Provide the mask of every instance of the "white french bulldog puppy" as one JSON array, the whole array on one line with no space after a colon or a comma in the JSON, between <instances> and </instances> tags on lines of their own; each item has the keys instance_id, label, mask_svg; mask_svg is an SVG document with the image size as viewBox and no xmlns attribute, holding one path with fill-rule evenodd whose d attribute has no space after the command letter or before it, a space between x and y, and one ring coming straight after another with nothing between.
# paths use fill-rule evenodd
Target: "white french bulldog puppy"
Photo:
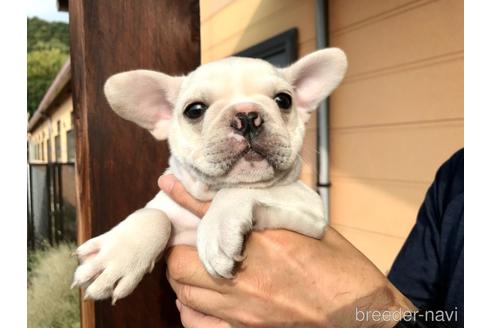
<instances>
[{"instance_id":1,"label":"white french bulldog puppy","mask_svg":"<svg viewBox=\"0 0 492 328\"><path fill-rule=\"evenodd\" d=\"M277 68L260 59L231 57L203 65L186 76L171 76L153 71L139 70L121 73L108 78L104 90L112 109L122 117L147 129L158 139L168 139L171 152L168 173L172 173L195 198L202 200L212 200L210 208L201 220L161 192L142 209L135 212L111 230L82 244L76 252L81 263L75 272L73 286L86 287L86 297L97 299L112 297L113 302L131 293L167 246L179 244L196 245L200 259L209 273L217 277L232 278L235 264L243 259L242 252L245 236L253 229L288 229L315 238L321 238L326 225L320 197L298 180L301 166L300 152L305 130L305 124L319 103L335 89L344 76L347 66L345 54L337 48L328 48L307 55L287 68Z\"/></svg>"}]
</instances>

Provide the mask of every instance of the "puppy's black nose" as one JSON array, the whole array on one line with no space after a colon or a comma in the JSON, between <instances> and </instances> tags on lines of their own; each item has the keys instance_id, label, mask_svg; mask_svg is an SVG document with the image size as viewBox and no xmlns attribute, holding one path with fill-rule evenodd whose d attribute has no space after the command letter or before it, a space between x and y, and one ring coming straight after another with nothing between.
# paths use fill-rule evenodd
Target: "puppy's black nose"
<instances>
[{"instance_id":1,"label":"puppy's black nose","mask_svg":"<svg viewBox=\"0 0 492 328\"><path fill-rule=\"evenodd\" d=\"M253 138L257 136L261 132L261 128L263 123L262 119L258 112L250 111L252 112L240 112L235 115L231 125L232 128L242 135L249 138Z\"/></svg>"}]
</instances>

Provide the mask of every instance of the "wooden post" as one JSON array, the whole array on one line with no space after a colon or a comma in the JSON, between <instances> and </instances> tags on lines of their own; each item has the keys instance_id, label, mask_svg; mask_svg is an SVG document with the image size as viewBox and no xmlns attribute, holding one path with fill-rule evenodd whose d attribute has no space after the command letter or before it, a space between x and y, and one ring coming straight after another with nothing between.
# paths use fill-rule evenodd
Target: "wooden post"
<instances>
[{"instance_id":1,"label":"wooden post","mask_svg":"<svg viewBox=\"0 0 492 328\"><path fill-rule=\"evenodd\" d=\"M135 210L144 206L158 190L157 179L167 166L168 151L166 143L155 141L148 132L120 118L112 112L103 95L103 84L109 76L118 72L139 68L159 70L171 74L184 74L194 69L200 62L199 0L113 0L109 1L93 0L71 0L69 4L74 117L77 138L76 147L76 182L78 197L78 243L107 231ZM111 306L109 301L82 303L82 327L180 327L179 318L175 305L175 296L166 281L164 263L160 261L151 275L147 275L133 294Z\"/></svg>"}]
</instances>

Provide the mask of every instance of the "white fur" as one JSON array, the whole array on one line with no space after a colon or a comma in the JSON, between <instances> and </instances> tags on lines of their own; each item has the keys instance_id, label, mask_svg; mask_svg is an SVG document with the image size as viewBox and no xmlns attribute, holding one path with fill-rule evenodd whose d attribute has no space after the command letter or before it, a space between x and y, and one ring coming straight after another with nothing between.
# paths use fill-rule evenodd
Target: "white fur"
<instances>
[{"instance_id":1,"label":"white fur","mask_svg":"<svg viewBox=\"0 0 492 328\"><path fill-rule=\"evenodd\" d=\"M346 72L347 66L347 60L343 51L337 48L329 48L331 49L320 50L302 58L297 62L282 70L286 77L292 84L296 84L296 91L298 106L305 122L309 119L310 113L314 111L319 102L330 94L339 84L342 80ZM319 83L324 78L326 79L325 83Z\"/></svg>"},{"instance_id":2,"label":"white fur","mask_svg":"<svg viewBox=\"0 0 492 328\"><path fill-rule=\"evenodd\" d=\"M245 189L241 188L221 189L213 200L211 206L198 227L197 246L199 255L208 272L216 276L231 278L235 262L240 262L242 258L242 251L245 235L253 229L257 230L282 228L292 230L314 238L321 238L327 221L323 216L321 199L314 191L305 186L301 181L292 184L262 189Z\"/></svg>"},{"instance_id":3,"label":"white fur","mask_svg":"<svg viewBox=\"0 0 492 328\"><path fill-rule=\"evenodd\" d=\"M320 197L298 180L301 165L299 155L304 134L304 123L321 100L330 94L343 78L347 66L345 56L340 49L325 49L306 56L287 68L278 69L261 60L244 58L231 58L204 65L185 77L173 77L160 73L142 70L120 73L110 78L105 85L105 93L113 109L121 116L147 129L158 139L168 138L172 154L167 173L173 173L193 196L201 200L212 200L211 206L202 220L176 203L161 191L142 209L135 212L111 230L82 244L76 252L81 262L75 273L73 286L87 287L86 297L97 299L112 297L114 301L131 293L146 272L150 271L158 257L167 246L181 244L196 245L201 260L208 272L217 277L232 278L234 265L242 260L242 252L245 236L253 229L287 229L320 239L326 225ZM257 143L267 151L269 157L256 161L249 161L242 157L231 160L231 154L242 154L243 149L253 149L254 143L231 131L230 120L238 104L245 102L255 106L264 120L262 136ZM192 101L206 102L209 106L200 124L193 124L183 116L184 107ZM272 98L278 92L293 94L292 112L281 112Z\"/></svg>"}]
</instances>

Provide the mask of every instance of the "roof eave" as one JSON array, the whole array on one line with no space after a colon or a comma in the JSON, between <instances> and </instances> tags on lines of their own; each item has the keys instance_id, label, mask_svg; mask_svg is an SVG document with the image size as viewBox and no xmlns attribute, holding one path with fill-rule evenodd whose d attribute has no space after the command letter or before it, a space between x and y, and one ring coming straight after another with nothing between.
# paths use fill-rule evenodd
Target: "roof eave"
<instances>
[{"instance_id":1,"label":"roof eave","mask_svg":"<svg viewBox=\"0 0 492 328\"><path fill-rule=\"evenodd\" d=\"M38 107L29 121L27 130L30 132L41 123L45 120L45 118L48 113L52 108L55 101L60 99L64 94L63 90L65 90L69 87L69 83L71 79L70 59L68 59L60 70L42 99Z\"/></svg>"}]
</instances>

